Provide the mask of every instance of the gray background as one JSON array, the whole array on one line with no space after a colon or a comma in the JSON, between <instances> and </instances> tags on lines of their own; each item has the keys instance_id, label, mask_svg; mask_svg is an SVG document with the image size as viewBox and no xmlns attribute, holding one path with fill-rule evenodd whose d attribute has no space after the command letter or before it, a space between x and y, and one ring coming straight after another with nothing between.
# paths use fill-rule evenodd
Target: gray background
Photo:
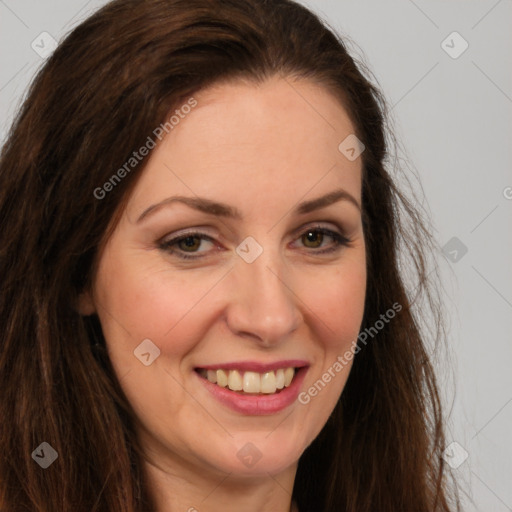
<instances>
[{"instance_id":1,"label":"gray background","mask_svg":"<svg viewBox=\"0 0 512 512\"><path fill-rule=\"evenodd\" d=\"M446 410L451 415L446 441L458 444L446 454L462 487L465 511L496 512L512 511L512 348L510 332L512 325L512 207L511 137L512 102L511 31L512 0L302 0L303 4L318 12L331 26L357 43L351 49L370 66L392 108L396 132L419 174L433 219L435 240L442 246L455 236L439 263L444 277L446 309L450 322L449 338L453 359L438 362ZM42 47L40 33L47 32L58 41L90 13L107 2L103 0L0 0L0 141L4 141L8 128L32 77L44 61L31 47L33 41ZM465 52L457 56L464 46L464 39L469 45Z\"/></svg>"}]
</instances>

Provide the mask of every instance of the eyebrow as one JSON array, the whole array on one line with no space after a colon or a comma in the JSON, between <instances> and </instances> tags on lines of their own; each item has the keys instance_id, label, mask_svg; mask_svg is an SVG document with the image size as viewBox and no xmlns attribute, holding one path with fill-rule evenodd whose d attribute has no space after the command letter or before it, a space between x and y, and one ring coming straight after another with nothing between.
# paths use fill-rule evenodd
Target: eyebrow
<instances>
[{"instance_id":1,"label":"eyebrow","mask_svg":"<svg viewBox=\"0 0 512 512\"><path fill-rule=\"evenodd\" d=\"M211 200L206 198L181 196L172 196L152 205L145 209L136 221L138 223L153 213L165 206L175 203L180 203L207 214L238 220L242 220L244 215L236 208L229 205ZM342 200L348 201L354 205L361 211L361 207L357 200L348 192L343 189L337 189L329 193L314 199L300 203L294 210L295 214L303 215L328 206Z\"/></svg>"}]
</instances>

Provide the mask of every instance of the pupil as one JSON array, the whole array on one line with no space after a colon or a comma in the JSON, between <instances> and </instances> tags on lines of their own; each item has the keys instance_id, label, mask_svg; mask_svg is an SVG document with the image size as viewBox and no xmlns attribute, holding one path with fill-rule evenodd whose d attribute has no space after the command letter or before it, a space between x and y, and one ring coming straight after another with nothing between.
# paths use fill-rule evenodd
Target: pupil
<instances>
[{"instance_id":1,"label":"pupil","mask_svg":"<svg viewBox=\"0 0 512 512\"><path fill-rule=\"evenodd\" d=\"M186 247L192 248L195 245L194 240L197 238L194 236L189 236L181 241L183 242L181 243L185 243Z\"/></svg>"},{"instance_id":2,"label":"pupil","mask_svg":"<svg viewBox=\"0 0 512 512\"><path fill-rule=\"evenodd\" d=\"M322 241L318 239L323 235L321 233L314 231L309 231L306 235L308 242L312 242L314 243L320 241Z\"/></svg>"}]
</instances>

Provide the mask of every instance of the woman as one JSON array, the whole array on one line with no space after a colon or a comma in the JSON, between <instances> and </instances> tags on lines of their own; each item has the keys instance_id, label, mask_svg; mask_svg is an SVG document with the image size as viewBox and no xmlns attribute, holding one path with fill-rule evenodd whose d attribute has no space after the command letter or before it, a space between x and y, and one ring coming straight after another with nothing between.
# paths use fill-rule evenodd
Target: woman
<instances>
[{"instance_id":1,"label":"woman","mask_svg":"<svg viewBox=\"0 0 512 512\"><path fill-rule=\"evenodd\" d=\"M2 152L0 171L1 254L0 343L1 430L0 509L7 511L294 511L408 512L457 510L457 498L450 493L441 456L444 446L443 423L436 381L405 283L398 247L409 246L421 290L429 296L424 259L430 241L420 216L398 190L385 168L387 150L383 99L358 68L341 41L308 10L288 0L114 0L79 26L62 42L37 77Z\"/></svg>"}]
</instances>

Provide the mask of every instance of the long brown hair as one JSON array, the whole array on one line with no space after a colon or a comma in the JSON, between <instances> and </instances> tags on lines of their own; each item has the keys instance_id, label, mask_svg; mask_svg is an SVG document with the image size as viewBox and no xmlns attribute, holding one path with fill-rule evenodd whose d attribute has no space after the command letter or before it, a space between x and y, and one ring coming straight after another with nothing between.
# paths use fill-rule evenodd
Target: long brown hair
<instances>
[{"instance_id":1,"label":"long brown hair","mask_svg":"<svg viewBox=\"0 0 512 512\"><path fill-rule=\"evenodd\" d=\"M121 389L108 358L97 316L81 317L75 309L78 294L93 282L95 257L147 161L147 156L101 199L97 192L181 102L207 86L227 80L245 79L258 84L273 76L308 79L323 85L340 100L351 116L358 138L364 142L362 191L368 266L367 294L362 330L369 329L392 304L399 303L403 309L369 344L361 344L343 394L323 430L300 458L293 494L301 512L425 512L458 510L456 493L449 490L443 460L444 437L440 398L420 318L414 311L414 298L406 290L401 260L407 247L409 266L416 276L416 295L427 297L432 321L440 319L440 310L428 285L426 255L432 243L422 215L397 188L390 167L385 101L360 64L348 55L345 42L307 9L289 0L114 0L71 31L37 75L1 153L0 170L0 445L0 509L7 511L70 511L140 512L154 510L142 467L142 454L134 432L135 415ZM58 453L58 460L43 471L31 455L45 441Z\"/></svg>"}]
</instances>

